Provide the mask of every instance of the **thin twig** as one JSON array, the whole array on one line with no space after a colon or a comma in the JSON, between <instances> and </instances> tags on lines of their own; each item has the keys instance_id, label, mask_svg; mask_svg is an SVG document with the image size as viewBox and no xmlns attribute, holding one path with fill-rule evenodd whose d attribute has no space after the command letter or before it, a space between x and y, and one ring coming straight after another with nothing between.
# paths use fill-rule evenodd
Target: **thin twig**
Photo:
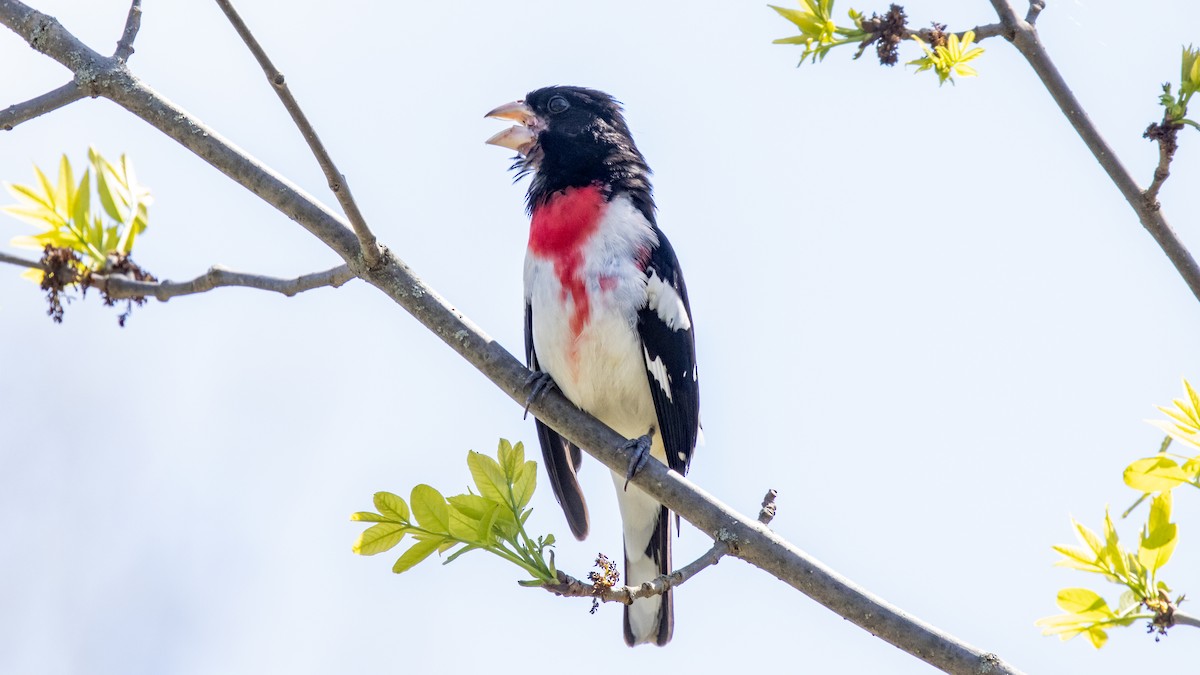
<instances>
[{"instance_id":1,"label":"thin twig","mask_svg":"<svg viewBox=\"0 0 1200 675\"><path fill-rule=\"evenodd\" d=\"M559 584L541 586L548 591L563 597L587 597L603 602L618 602L628 605L637 599L660 595L684 583L705 569L716 564L732 550L731 545L737 540L722 529L715 538L713 547L691 563L666 575L661 575L636 587L626 586L607 586L597 583L583 582L561 571L558 572ZM765 495L758 518L759 522L765 525L770 523L777 511L776 503L777 491L771 488Z\"/></svg>"},{"instance_id":2,"label":"thin twig","mask_svg":"<svg viewBox=\"0 0 1200 675\"><path fill-rule=\"evenodd\" d=\"M56 89L24 102L11 105L0 112L0 129L9 131L18 125L29 120L58 109L83 98L87 95L77 83L72 81Z\"/></svg>"},{"instance_id":3,"label":"thin twig","mask_svg":"<svg viewBox=\"0 0 1200 675\"><path fill-rule=\"evenodd\" d=\"M705 569L715 564L730 551L729 544L719 537L712 548L690 564L667 575L661 575L636 587L626 586L607 586L581 581L559 570L558 573L559 583L543 585L544 589L559 596L591 598L601 602L617 602L628 605L632 604L634 600L663 594L671 589L679 586Z\"/></svg>"},{"instance_id":4,"label":"thin twig","mask_svg":"<svg viewBox=\"0 0 1200 675\"><path fill-rule=\"evenodd\" d=\"M1068 120L1137 215L1141 223L1153 237L1171 261L1194 295L1200 301L1200 266L1166 221L1161 209L1151 208L1147 202L1146 195L1103 138L1049 56L1032 23L1027 20L1021 20L1008 0L991 0L1006 29L1009 38L1021 54L1025 57ZM1044 4L1041 0L1031 0L1030 5L1030 16L1035 19Z\"/></svg>"},{"instance_id":5,"label":"thin twig","mask_svg":"<svg viewBox=\"0 0 1200 675\"><path fill-rule=\"evenodd\" d=\"M133 43L140 28L142 12L141 5L141 0L133 0L127 18L122 36L114 53L114 58L121 62L126 62L134 52Z\"/></svg>"},{"instance_id":6,"label":"thin twig","mask_svg":"<svg viewBox=\"0 0 1200 675\"><path fill-rule=\"evenodd\" d=\"M289 279L237 272L216 264L204 274L186 282L174 282L167 280L152 282L135 280L120 274L107 275L95 274L90 277L87 285L104 291L112 300L142 297L154 297L162 302L180 296L205 292L221 287L242 287L275 292L291 297L299 293L323 287L338 288L357 276L344 264L324 271L316 272ZM0 262L33 269L45 269L44 265L38 261L0 252Z\"/></svg>"},{"instance_id":7,"label":"thin twig","mask_svg":"<svg viewBox=\"0 0 1200 675\"><path fill-rule=\"evenodd\" d=\"M316 132L287 86L284 75L276 68L229 0L215 0L256 59L311 149L327 179L329 187L339 201L360 243L364 260L369 268L374 269L379 265L381 258L377 240L368 227L351 191L344 175L339 172Z\"/></svg>"},{"instance_id":8,"label":"thin twig","mask_svg":"<svg viewBox=\"0 0 1200 675\"><path fill-rule=\"evenodd\" d=\"M1153 174L1152 182L1144 193L1145 202L1148 208L1156 211L1160 209L1161 205L1158 201L1157 196L1166 179L1170 176L1170 166L1178 146L1178 133L1183 125L1173 122L1164 114L1163 122L1149 125L1143 136L1156 142L1159 148L1159 162Z\"/></svg>"},{"instance_id":9,"label":"thin twig","mask_svg":"<svg viewBox=\"0 0 1200 675\"><path fill-rule=\"evenodd\" d=\"M5 253L0 250L0 262L6 263L28 268L37 269L46 269L39 261L31 260Z\"/></svg>"},{"instance_id":10,"label":"thin twig","mask_svg":"<svg viewBox=\"0 0 1200 675\"><path fill-rule=\"evenodd\" d=\"M974 42L980 42L985 39L993 37L1003 36L1006 32L1002 23L993 23L979 26L968 30L944 33L944 36L955 35L962 40L967 32L973 32L975 36ZM933 30L930 28L923 28L915 30L906 29L905 34L906 39L915 36L919 37L924 41L928 43L933 41Z\"/></svg>"},{"instance_id":11,"label":"thin twig","mask_svg":"<svg viewBox=\"0 0 1200 675\"><path fill-rule=\"evenodd\" d=\"M1045 10L1045 4L1044 0L1030 0L1028 10L1025 19L1027 24L1034 25L1041 11Z\"/></svg>"},{"instance_id":12,"label":"thin twig","mask_svg":"<svg viewBox=\"0 0 1200 675\"><path fill-rule=\"evenodd\" d=\"M1200 618L1196 617L1176 611L1173 616L1175 625L1183 625L1200 628Z\"/></svg>"},{"instance_id":13,"label":"thin twig","mask_svg":"<svg viewBox=\"0 0 1200 675\"><path fill-rule=\"evenodd\" d=\"M177 282L166 280L155 282L136 281L123 275L95 275L91 277L90 285L104 291L109 299L123 299L141 297L154 297L162 302L174 297L206 292L219 287L242 287L275 292L291 297L299 293L323 287L337 288L357 276L344 264L334 268L289 279L236 272L215 264L204 274L189 281Z\"/></svg>"}]
</instances>

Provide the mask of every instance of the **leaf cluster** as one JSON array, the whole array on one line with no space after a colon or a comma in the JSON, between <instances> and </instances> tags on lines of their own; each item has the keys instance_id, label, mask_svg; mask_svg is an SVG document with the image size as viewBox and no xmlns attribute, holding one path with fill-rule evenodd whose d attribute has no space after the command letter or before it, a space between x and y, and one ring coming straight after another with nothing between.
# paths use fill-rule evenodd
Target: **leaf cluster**
<instances>
[{"instance_id":1,"label":"leaf cluster","mask_svg":"<svg viewBox=\"0 0 1200 675\"><path fill-rule=\"evenodd\" d=\"M375 512L357 512L350 517L355 521L374 523L360 534L353 546L353 552L363 555L373 555L391 550L408 535L414 542L395 562L392 572L403 573L437 552L441 554L456 548L442 563L446 564L473 550L487 551L521 567L534 578L525 585L539 585L558 581L551 548L555 540L552 534L533 540L524 529L532 510L527 508L536 487L537 463L525 460L523 444L500 439L496 458L472 451L468 452L467 463L478 493L468 489L468 493L446 497L429 485L421 484L411 489L410 504L391 492L379 492L374 495Z\"/></svg>"},{"instance_id":2,"label":"leaf cluster","mask_svg":"<svg viewBox=\"0 0 1200 675\"><path fill-rule=\"evenodd\" d=\"M1056 565L1102 575L1107 581L1126 587L1115 610L1098 594L1086 588L1068 588L1058 592L1057 605L1067 613L1037 620L1046 635L1058 634L1064 640L1085 633L1096 648L1102 647L1107 639L1106 629L1117 626L1127 626L1140 619L1151 619L1151 629L1163 633L1172 623L1171 615L1184 596L1171 600L1169 586L1158 578L1158 572L1169 562L1178 542L1178 526L1171 522L1174 488L1187 484L1200 488L1200 457L1171 456L1167 452L1173 438L1200 450L1200 396L1185 379L1186 399L1175 399L1173 408L1159 407L1170 419L1150 422L1168 433L1157 455L1136 460L1124 470L1124 483L1143 494L1123 515L1129 515L1142 501L1151 500L1148 518L1141 530L1136 551L1122 547L1110 516L1106 509L1103 537L1073 519L1072 523L1082 547L1060 545L1052 548L1063 556Z\"/></svg>"},{"instance_id":3,"label":"leaf cluster","mask_svg":"<svg viewBox=\"0 0 1200 675\"><path fill-rule=\"evenodd\" d=\"M1200 124L1187 118L1187 107L1193 94L1200 90L1200 50L1188 45L1182 49L1181 64L1181 79L1177 95L1172 93L1172 86L1169 82L1163 84L1163 93L1159 96L1160 104L1165 108L1164 121L1169 125L1177 125L1186 124L1200 130Z\"/></svg>"},{"instance_id":4,"label":"leaf cluster","mask_svg":"<svg viewBox=\"0 0 1200 675\"><path fill-rule=\"evenodd\" d=\"M810 56L812 63L823 60L832 48L841 45L861 42L869 37L869 33L864 30L861 23L863 15L852 8L848 13L855 27L839 27L832 19L834 0L800 0L800 9L791 9L770 5L771 8L800 29L800 35L773 40L773 44L797 44L805 47L798 65L802 65Z\"/></svg>"},{"instance_id":5,"label":"leaf cluster","mask_svg":"<svg viewBox=\"0 0 1200 675\"><path fill-rule=\"evenodd\" d=\"M88 149L88 166L77 182L69 158L64 154L59 162L57 180L53 182L35 165L36 183L28 185L6 183L5 187L20 203L4 207L0 210L39 229L38 234L18 236L10 240L13 246L43 250L48 246L73 251L79 255L78 272L101 272L130 254L137 238L147 228L148 208L152 202L149 190L138 183L131 159L123 154L115 165L93 148ZM40 283L43 275L42 270L32 269L24 275Z\"/></svg>"},{"instance_id":6,"label":"leaf cluster","mask_svg":"<svg viewBox=\"0 0 1200 675\"><path fill-rule=\"evenodd\" d=\"M939 79L939 87L948 81L953 85L954 81L953 76L976 76L977 72L967 63L979 57L985 51L980 47L973 47L975 36L974 31L967 31L961 40L956 34L950 34L945 45L936 45L931 48L916 34L911 38L918 43L926 55L909 62L905 65L917 65L916 74L931 69L935 71Z\"/></svg>"}]
</instances>

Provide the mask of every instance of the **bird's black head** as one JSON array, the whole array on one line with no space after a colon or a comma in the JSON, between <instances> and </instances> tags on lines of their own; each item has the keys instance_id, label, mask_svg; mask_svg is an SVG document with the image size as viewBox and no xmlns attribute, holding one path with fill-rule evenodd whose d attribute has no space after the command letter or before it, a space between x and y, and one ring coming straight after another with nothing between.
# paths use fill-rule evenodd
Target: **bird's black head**
<instances>
[{"instance_id":1,"label":"bird's black head","mask_svg":"<svg viewBox=\"0 0 1200 675\"><path fill-rule=\"evenodd\" d=\"M530 172L535 173L527 197L531 210L565 188L600 184L613 193L628 192L642 211L652 218L653 204L650 194L649 169L631 136L619 102L604 92L575 86L550 86L530 92L523 100L503 105L490 112L486 116L516 121L518 125L497 134L487 142L516 150L521 155L514 167L520 170L518 177Z\"/></svg>"}]
</instances>

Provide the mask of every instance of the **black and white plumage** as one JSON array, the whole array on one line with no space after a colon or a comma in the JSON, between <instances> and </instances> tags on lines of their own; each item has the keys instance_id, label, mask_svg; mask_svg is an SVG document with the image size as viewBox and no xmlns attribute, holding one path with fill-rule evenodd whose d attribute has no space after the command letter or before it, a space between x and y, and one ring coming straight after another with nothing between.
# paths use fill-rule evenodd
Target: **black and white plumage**
<instances>
[{"instance_id":1,"label":"black and white plumage","mask_svg":"<svg viewBox=\"0 0 1200 675\"><path fill-rule=\"evenodd\" d=\"M532 224L524 272L526 356L530 369L547 373L567 398L629 439L650 435L650 454L683 475L688 471L699 433L699 393L691 312L682 273L673 248L657 225L648 166L632 139L618 103L606 93L583 88L556 86L532 91L525 99L496 108L487 115L519 122L487 141L520 152L515 168L534 175L526 197ZM620 474L614 473L624 530L626 584L635 586L672 571L669 512ZM539 420L537 430L550 483L576 538L585 538L589 525L586 503L576 476L581 458L580 451ZM673 631L672 599L669 593L626 606L624 626L627 644L668 643Z\"/></svg>"}]
</instances>

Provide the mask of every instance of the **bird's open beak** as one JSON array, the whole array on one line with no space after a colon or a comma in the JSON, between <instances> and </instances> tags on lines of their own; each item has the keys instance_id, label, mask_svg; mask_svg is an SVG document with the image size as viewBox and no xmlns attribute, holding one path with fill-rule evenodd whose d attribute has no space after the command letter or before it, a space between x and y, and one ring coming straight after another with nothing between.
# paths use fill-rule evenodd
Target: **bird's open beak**
<instances>
[{"instance_id":1,"label":"bird's open beak","mask_svg":"<svg viewBox=\"0 0 1200 675\"><path fill-rule=\"evenodd\" d=\"M518 124L500 132L487 139L486 143L511 149L523 155L527 155L529 150L536 143L536 128L538 119L531 108L522 101L516 101L499 106L487 113L485 117L514 121Z\"/></svg>"}]
</instances>

